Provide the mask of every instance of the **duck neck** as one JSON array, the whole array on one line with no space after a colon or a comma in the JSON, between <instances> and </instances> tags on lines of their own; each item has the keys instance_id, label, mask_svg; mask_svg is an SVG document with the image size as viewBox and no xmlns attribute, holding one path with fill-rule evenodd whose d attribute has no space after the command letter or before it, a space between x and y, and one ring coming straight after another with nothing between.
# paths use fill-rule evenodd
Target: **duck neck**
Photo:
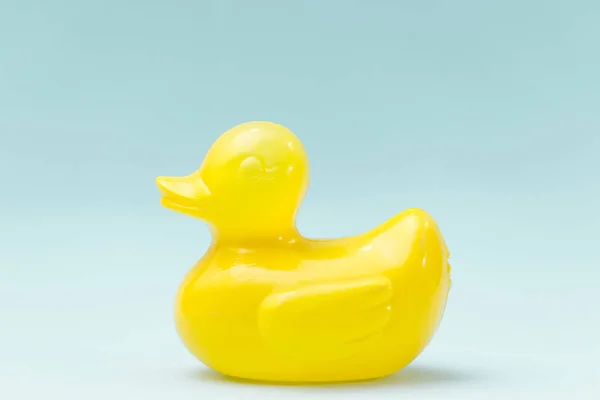
<instances>
[{"instance_id":1,"label":"duck neck","mask_svg":"<svg viewBox=\"0 0 600 400\"><path fill-rule=\"evenodd\" d=\"M294 223L290 224L273 226L260 226L258 225L244 229L239 227L233 229L229 229L218 227L212 227L211 232L213 237L213 241L219 244L227 245L246 248L252 248L269 246L270 247L282 247L293 245L302 238Z\"/></svg>"}]
</instances>

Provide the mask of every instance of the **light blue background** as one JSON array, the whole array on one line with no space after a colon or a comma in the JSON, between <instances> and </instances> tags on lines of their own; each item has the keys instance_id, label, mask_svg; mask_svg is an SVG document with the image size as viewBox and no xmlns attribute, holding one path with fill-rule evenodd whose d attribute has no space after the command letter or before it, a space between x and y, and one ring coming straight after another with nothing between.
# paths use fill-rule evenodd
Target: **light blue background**
<instances>
[{"instance_id":1,"label":"light blue background","mask_svg":"<svg viewBox=\"0 0 600 400\"><path fill-rule=\"evenodd\" d=\"M382 1L133 1L0 0L0 318L0 397L31 399L54 393L62 398L147 398L189 399L243 396L261 399L326 394L332 398L366 397L514 398L597 398L600 321L598 242L600 187L600 3L596 1ZM208 246L209 234L203 224L160 208L154 176L189 173L198 167L213 140L226 129L248 120L271 120L288 126L303 140L311 158L312 181L298 224L305 236L342 236L367 230L407 207L423 207L438 220L452 253L454 285L443 324L435 340L413 367L384 382L349 386L292 388L252 386L223 381L207 373L181 347L171 324L172 297L182 276Z\"/></svg>"}]
</instances>

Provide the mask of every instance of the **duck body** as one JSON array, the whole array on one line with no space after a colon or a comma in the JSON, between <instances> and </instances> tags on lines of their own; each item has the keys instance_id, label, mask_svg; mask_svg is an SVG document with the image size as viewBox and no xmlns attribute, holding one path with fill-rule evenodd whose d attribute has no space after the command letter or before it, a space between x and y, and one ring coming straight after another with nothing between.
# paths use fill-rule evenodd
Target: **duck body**
<instances>
[{"instance_id":1,"label":"duck body","mask_svg":"<svg viewBox=\"0 0 600 400\"><path fill-rule=\"evenodd\" d=\"M250 172L241 173L243 190L258 190L262 181L270 182L259 191L259 196L250 195L237 207L207 205L205 197L218 196L219 186L211 183L211 172L201 168L199 174L181 178L158 178L165 206L204 219L212 227L213 243L202 259L189 272L178 289L175 307L175 318L177 330L186 348L208 367L231 377L264 381L293 382L328 382L373 379L394 373L414 360L430 341L442 318L450 285L449 254L437 224L429 214L419 209L409 209L370 231L356 236L329 240L313 240L302 237L295 227L296 207L279 207L282 197L268 188L282 178L255 179L273 167L263 153L283 137L290 148L300 153L300 164L304 162L302 148L298 148L291 133L279 125L268 123L250 123L241 125L226 133L210 152L224 152L226 157L212 155L214 163L202 164L206 168L212 168L216 159L216 168L222 172L239 153L244 153L233 164L234 175L225 172L225 177L236 187L240 169L250 167ZM300 178L284 192L299 202L305 191ZM267 194L276 195L276 206L247 216L243 214L269 200ZM282 165L289 182L289 171L303 168L288 155ZM250 144L250 151L230 150L229 145L241 136L243 150ZM217 207L225 207L225 214L213 210ZM260 159L260 169L253 160L248 156ZM279 218L269 218L270 211L278 214ZM262 135L272 140L254 140Z\"/></svg>"}]
</instances>

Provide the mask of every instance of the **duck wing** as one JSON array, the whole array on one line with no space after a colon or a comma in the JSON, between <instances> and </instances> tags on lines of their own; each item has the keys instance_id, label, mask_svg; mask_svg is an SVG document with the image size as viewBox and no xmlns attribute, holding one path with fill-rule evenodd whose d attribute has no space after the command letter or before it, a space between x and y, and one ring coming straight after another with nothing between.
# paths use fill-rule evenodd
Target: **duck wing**
<instances>
[{"instance_id":1,"label":"duck wing","mask_svg":"<svg viewBox=\"0 0 600 400\"><path fill-rule=\"evenodd\" d=\"M260 331L269 345L279 352L295 358L309 358L316 356L323 358L341 358L349 355L379 335L390 319L390 303L392 295L392 285L388 278L381 276L373 276L349 280L312 284L274 292L262 302L258 313Z\"/></svg>"}]
</instances>

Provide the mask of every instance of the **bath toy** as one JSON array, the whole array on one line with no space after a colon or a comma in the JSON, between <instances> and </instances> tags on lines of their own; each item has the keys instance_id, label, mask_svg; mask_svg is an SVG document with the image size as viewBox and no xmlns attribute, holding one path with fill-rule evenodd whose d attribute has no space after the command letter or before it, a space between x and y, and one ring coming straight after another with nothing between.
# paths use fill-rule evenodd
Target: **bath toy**
<instances>
[{"instance_id":1,"label":"bath toy","mask_svg":"<svg viewBox=\"0 0 600 400\"><path fill-rule=\"evenodd\" d=\"M329 240L304 238L296 228L295 217L308 185L309 165L303 144L289 129L271 122L250 122L233 127L215 140L198 171L183 177L157 177L164 207L204 220L212 232L213 241L206 253L183 279L176 296L175 319L178 334L189 351L208 367L228 376L252 380L297 383L363 380L386 376L399 370L415 359L430 341L442 318L450 286L449 252L436 223L429 214L419 209L408 209L368 232L354 236Z\"/></svg>"}]
</instances>

